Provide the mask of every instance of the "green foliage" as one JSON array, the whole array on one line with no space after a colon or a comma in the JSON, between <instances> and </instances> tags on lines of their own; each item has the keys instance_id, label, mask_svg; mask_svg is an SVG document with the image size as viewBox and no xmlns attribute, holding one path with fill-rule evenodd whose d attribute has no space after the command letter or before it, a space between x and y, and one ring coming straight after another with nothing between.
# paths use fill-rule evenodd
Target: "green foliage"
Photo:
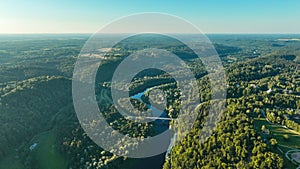
<instances>
[{"instance_id":1,"label":"green foliage","mask_svg":"<svg viewBox=\"0 0 300 169\"><path fill-rule=\"evenodd\" d=\"M284 140L288 141L289 139L289 135L285 134L283 136Z\"/></svg>"},{"instance_id":2,"label":"green foliage","mask_svg":"<svg viewBox=\"0 0 300 169\"><path fill-rule=\"evenodd\" d=\"M99 101L99 107L104 113L105 118L113 128L132 137L143 137L155 135L156 131L154 123L139 124L125 119L116 110L112 105L106 102L100 102L105 97L110 94L109 87L113 71L124 58L135 51L151 47L167 50L177 55L186 62L199 82L199 89L200 99L203 104L199 110L199 116L191 132L179 143L172 150L163 167L164 169L229 168L283 168L285 158L277 150L279 144L287 144L297 148L299 136L293 132L300 132L300 122L297 118L300 107L299 95L300 91L300 78L296 62L299 55L299 42L280 42L276 41L277 36L270 35L267 37L259 35L210 35L225 67L228 85L226 109L220 123L210 137L203 141L199 136L201 132L209 133L201 129L207 117L211 96L210 82L205 67L192 50L180 42L163 36L159 38L150 34L143 36L135 36L116 45L114 50L106 55L107 59L99 66L96 82L96 94ZM67 161L68 168L107 168L122 169L130 168L137 160L118 157L100 148L88 137L79 124L72 106L71 87L71 82L68 78L72 76L73 69L76 58L88 36L81 35L72 36L66 35L39 37L0 37L0 127L0 158L9 157L4 159L5 166L17 155L20 159L15 161L15 165L19 168L43 168L48 161L64 164L56 158L62 155ZM164 72L155 70L149 70L140 73L132 80L130 95L137 93L154 86L166 92L167 96L167 106L166 113L171 117L177 117L180 106L180 100L181 94L171 76ZM28 147L33 140L44 137L34 137L45 132L53 134L48 140L41 141L41 149L37 149L36 153L30 152ZM131 101L135 107L143 110L147 109L146 105L133 98ZM50 155L41 153L54 147L55 153ZM269 121L259 121L257 117L266 117ZM142 99L147 103L147 93Z\"/></svg>"}]
</instances>

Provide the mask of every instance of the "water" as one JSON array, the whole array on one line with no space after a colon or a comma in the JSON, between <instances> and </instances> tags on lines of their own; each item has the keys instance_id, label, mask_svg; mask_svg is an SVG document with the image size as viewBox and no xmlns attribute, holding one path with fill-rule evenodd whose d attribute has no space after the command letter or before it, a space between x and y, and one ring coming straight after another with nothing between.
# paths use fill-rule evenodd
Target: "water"
<instances>
[{"instance_id":1,"label":"water","mask_svg":"<svg viewBox=\"0 0 300 169\"><path fill-rule=\"evenodd\" d=\"M142 100L142 96L146 94L145 93L151 90L153 88L148 88L142 92L136 94L130 97L133 99L137 99L142 102L146 104L147 108L151 110L152 112L152 116L150 117L155 117L168 118L168 116L166 112L162 110L158 109L155 107L151 105L146 103ZM155 126L155 130L157 134L159 134L167 130L169 125L169 120L165 120L158 119L154 120Z\"/></svg>"},{"instance_id":2,"label":"water","mask_svg":"<svg viewBox=\"0 0 300 169\"><path fill-rule=\"evenodd\" d=\"M164 161L165 163L166 152L155 156L141 159L137 159L135 164L131 167L134 169L162 169L163 167ZM158 109L151 105L144 102L143 102L142 97L145 93L151 90L153 88L148 88L142 92L136 94L130 97L136 99L137 99L147 105L148 109L152 110L152 113L153 117L168 117L167 113ZM165 131L169 128L169 121L167 120L162 120L158 119L154 121L155 126L155 130L157 134L159 134ZM170 145L172 144L170 141Z\"/></svg>"}]
</instances>

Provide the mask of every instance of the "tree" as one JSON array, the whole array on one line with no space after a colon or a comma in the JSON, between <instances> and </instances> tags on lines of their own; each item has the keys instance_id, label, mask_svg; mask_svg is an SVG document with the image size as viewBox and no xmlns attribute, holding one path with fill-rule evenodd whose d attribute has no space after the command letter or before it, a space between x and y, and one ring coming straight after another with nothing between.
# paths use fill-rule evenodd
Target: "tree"
<instances>
[{"instance_id":1,"label":"tree","mask_svg":"<svg viewBox=\"0 0 300 169\"><path fill-rule=\"evenodd\" d=\"M284 133L283 138L285 141L289 140L289 135L285 134Z\"/></svg>"},{"instance_id":2,"label":"tree","mask_svg":"<svg viewBox=\"0 0 300 169\"><path fill-rule=\"evenodd\" d=\"M276 139L272 138L271 140L270 138L270 144L275 147L275 145L276 147L278 143Z\"/></svg>"}]
</instances>

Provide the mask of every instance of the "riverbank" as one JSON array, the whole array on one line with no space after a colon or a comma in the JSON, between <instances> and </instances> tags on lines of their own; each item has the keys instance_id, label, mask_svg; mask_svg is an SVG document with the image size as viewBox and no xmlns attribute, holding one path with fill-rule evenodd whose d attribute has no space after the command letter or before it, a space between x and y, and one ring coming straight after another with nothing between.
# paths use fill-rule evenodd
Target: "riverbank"
<instances>
[{"instance_id":1,"label":"riverbank","mask_svg":"<svg viewBox=\"0 0 300 169\"><path fill-rule=\"evenodd\" d=\"M132 167L135 169L135 168L140 169L138 168L149 169L162 169L166 159L166 156L167 152L164 152L164 153L151 157L133 160L135 161ZM151 91L152 89L158 87L156 86L148 88L147 88L142 91L131 96L131 98L137 99L142 102L146 104L148 108L149 109L153 111L153 117L157 116L160 117L168 117L167 113L164 111L162 112L157 109L149 104L144 102L142 98L143 95L147 92ZM167 120L167 123L162 122L165 120L158 119L153 122L157 124L156 125L155 131L159 134L169 129L169 120ZM173 147L173 143L170 139L170 143L169 150L171 146L172 147Z\"/></svg>"}]
</instances>

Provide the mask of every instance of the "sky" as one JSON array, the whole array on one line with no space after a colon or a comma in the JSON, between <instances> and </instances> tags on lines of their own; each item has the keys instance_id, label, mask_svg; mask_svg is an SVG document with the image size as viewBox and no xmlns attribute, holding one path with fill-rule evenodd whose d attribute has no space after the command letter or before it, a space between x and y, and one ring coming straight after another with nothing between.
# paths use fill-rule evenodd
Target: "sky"
<instances>
[{"instance_id":1,"label":"sky","mask_svg":"<svg viewBox=\"0 0 300 169\"><path fill-rule=\"evenodd\" d=\"M96 32L105 25L118 18L137 13L148 12L162 12L182 17L195 25L205 33L300 33L300 1L296 0L25 0L0 0L0 34L5 34L48 33L92 33Z\"/></svg>"}]
</instances>

